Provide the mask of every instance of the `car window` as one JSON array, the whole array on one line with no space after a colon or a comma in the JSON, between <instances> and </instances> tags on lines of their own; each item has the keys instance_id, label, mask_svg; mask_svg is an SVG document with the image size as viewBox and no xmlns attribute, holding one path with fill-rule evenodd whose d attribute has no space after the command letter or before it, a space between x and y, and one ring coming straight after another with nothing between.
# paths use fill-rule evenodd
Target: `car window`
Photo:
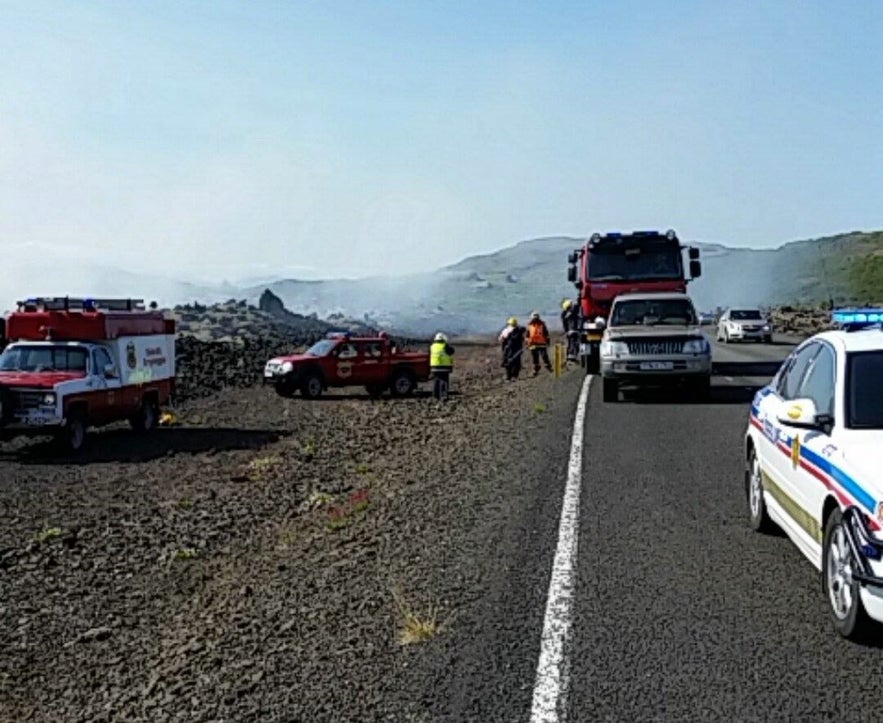
<instances>
[{"instance_id":1,"label":"car window","mask_svg":"<svg viewBox=\"0 0 883 723\"><path fill-rule=\"evenodd\" d=\"M351 359L355 358L358 354L357 348L354 344L350 343L346 343L341 346L338 355L338 359Z\"/></svg>"},{"instance_id":2,"label":"car window","mask_svg":"<svg viewBox=\"0 0 883 723\"><path fill-rule=\"evenodd\" d=\"M819 349L819 343L811 343L795 351L786 363L787 367L783 369L776 387L779 396L785 399L795 399L810 362Z\"/></svg>"},{"instance_id":3,"label":"car window","mask_svg":"<svg viewBox=\"0 0 883 723\"><path fill-rule=\"evenodd\" d=\"M108 352L102 348L94 350L94 359L95 367L93 371L94 374L103 375L105 366L114 364Z\"/></svg>"},{"instance_id":4,"label":"car window","mask_svg":"<svg viewBox=\"0 0 883 723\"><path fill-rule=\"evenodd\" d=\"M371 342L363 345L363 353L365 357L370 358L380 358L382 355L382 351L381 344L377 342Z\"/></svg>"},{"instance_id":5,"label":"car window","mask_svg":"<svg viewBox=\"0 0 883 723\"><path fill-rule=\"evenodd\" d=\"M846 361L846 427L858 429L883 429L883 387L880 382L883 377L883 351L849 352Z\"/></svg>"},{"instance_id":6,"label":"car window","mask_svg":"<svg viewBox=\"0 0 883 723\"><path fill-rule=\"evenodd\" d=\"M796 396L813 400L819 414L834 415L834 405L836 358L833 351L826 344L820 344L818 352L811 360Z\"/></svg>"}]
</instances>

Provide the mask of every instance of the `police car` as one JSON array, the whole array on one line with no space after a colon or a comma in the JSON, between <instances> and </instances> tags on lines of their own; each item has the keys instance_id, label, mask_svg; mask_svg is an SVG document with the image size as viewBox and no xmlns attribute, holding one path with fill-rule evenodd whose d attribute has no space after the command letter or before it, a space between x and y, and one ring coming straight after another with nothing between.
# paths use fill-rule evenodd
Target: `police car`
<instances>
[{"instance_id":1,"label":"police car","mask_svg":"<svg viewBox=\"0 0 883 723\"><path fill-rule=\"evenodd\" d=\"M846 638L860 638L875 630L875 622L883 622L883 421L883 309L854 309L833 311L833 319L841 328L812 336L793 350L769 385L760 390L753 399L745 442L746 473L745 478L750 526L757 531L767 531L775 522L822 573L822 584L836 630Z\"/></svg>"}]
</instances>

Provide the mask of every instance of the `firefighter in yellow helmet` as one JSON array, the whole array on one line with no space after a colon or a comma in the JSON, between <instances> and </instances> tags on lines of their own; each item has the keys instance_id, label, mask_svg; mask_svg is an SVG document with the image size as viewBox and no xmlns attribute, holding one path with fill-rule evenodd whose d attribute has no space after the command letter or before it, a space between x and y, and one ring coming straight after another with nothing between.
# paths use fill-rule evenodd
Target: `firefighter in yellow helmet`
<instances>
[{"instance_id":1,"label":"firefighter in yellow helmet","mask_svg":"<svg viewBox=\"0 0 883 723\"><path fill-rule=\"evenodd\" d=\"M548 354L548 347L550 343L550 335L546 324L540 317L539 312L535 311L531 314L531 319L527 326L527 343L531 353L534 369L534 377L539 373L541 359L547 371L553 371Z\"/></svg>"},{"instance_id":2,"label":"firefighter in yellow helmet","mask_svg":"<svg viewBox=\"0 0 883 723\"><path fill-rule=\"evenodd\" d=\"M575 303L569 299L565 299L562 304L561 320L563 329L567 339L567 360L572 361L578 359L579 347L580 311L579 304Z\"/></svg>"},{"instance_id":3,"label":"firefighter in yellow helmet","mask_svg":"<svg viewBox=\"0 0 883 723\"><path fill-rule=\"evenodd\" d=\"M454 364L453 356L455 352L454 347L449 344L447 337L444 333L438 331L430 347L430 368L433 379L433 396L437 401L447 401L450 377Z\"/></svg>"}]
</instances>

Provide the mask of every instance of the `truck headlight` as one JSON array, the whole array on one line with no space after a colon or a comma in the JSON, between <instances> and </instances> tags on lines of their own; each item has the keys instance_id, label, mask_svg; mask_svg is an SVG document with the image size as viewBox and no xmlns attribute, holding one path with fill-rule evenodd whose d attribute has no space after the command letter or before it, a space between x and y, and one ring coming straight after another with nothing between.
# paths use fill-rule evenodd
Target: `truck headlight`
<instances>
[{"instance_id":1,"label":"truck headlight","mask_svg":"<svg viewBox=\"0 0 883 723\"><path fill-rule=\"evenodd\" d=\"M55 406L56 402L56 397L55 393L48 393L43 396L42 401L43 405L48 406Z\"/></svg>"},{"instance_id":2,"label":"truck headlight","mask_svg":"<svg viewBox=\"0 0 883 723\"><path fill-rule=\"evenodd\" d=\"M290 361L285 361L281 366L282 373L287 374L293 370L293 363Z\"/></svg>"},{"instance_id":3,"label":"truck headlight","mask_svg":"<svg viewBox=\"0 0 883 723\"><path fill-rule=\"evenodd\" d=\"M770 331L770 326L771 325L767 324L762 327L763 332L764 331Z\"/></svg>"},{"instance_id":4,"label":"truck headlight","mask_svg":"<svg viewBox=\"0 0 883 723\"><path fill-rule=\"evenodd\" d=\"M709 348L707 340L703 339L693 339L685 342L683 348L683 353L703 354L708 352Z\"/></svg>"},{"instance_id":5,"label":"truck headlight","mask_svg":"<svg viewBox=\"0 0 883 723\"><path fill-rule=\"evenodd\" d=\"M602 341L600 348L600 352L601 356L609 357L616 356L624 356L628 354L628 346L625 342L617 341Z\"/></svg>"}]
</instances>

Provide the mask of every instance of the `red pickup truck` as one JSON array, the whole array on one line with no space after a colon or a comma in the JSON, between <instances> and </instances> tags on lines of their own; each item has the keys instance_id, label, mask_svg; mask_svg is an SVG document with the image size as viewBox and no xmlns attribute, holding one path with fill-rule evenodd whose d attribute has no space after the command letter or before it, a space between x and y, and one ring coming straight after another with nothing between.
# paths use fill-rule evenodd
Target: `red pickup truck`
<instances>
[{"instance_id":1,"label":"red pickup truck","mask_svg":"<svg viewBox=\"0 0 883 723\"><path fill-rule=\"evenodd\" d=\"M263 378L264 384L272 384L279 396L292 397L298 389L305 398L315 399L330 387L364 386L371 396L378 397L388 389L393 396L406 396L412 393L419 382L427 381L430 377L430 360L427 352L400 351L386 334L376 337L353 337L345 333L331 333L302 353L276 357L266 362Z\"/></svg>"}]
</instances>

